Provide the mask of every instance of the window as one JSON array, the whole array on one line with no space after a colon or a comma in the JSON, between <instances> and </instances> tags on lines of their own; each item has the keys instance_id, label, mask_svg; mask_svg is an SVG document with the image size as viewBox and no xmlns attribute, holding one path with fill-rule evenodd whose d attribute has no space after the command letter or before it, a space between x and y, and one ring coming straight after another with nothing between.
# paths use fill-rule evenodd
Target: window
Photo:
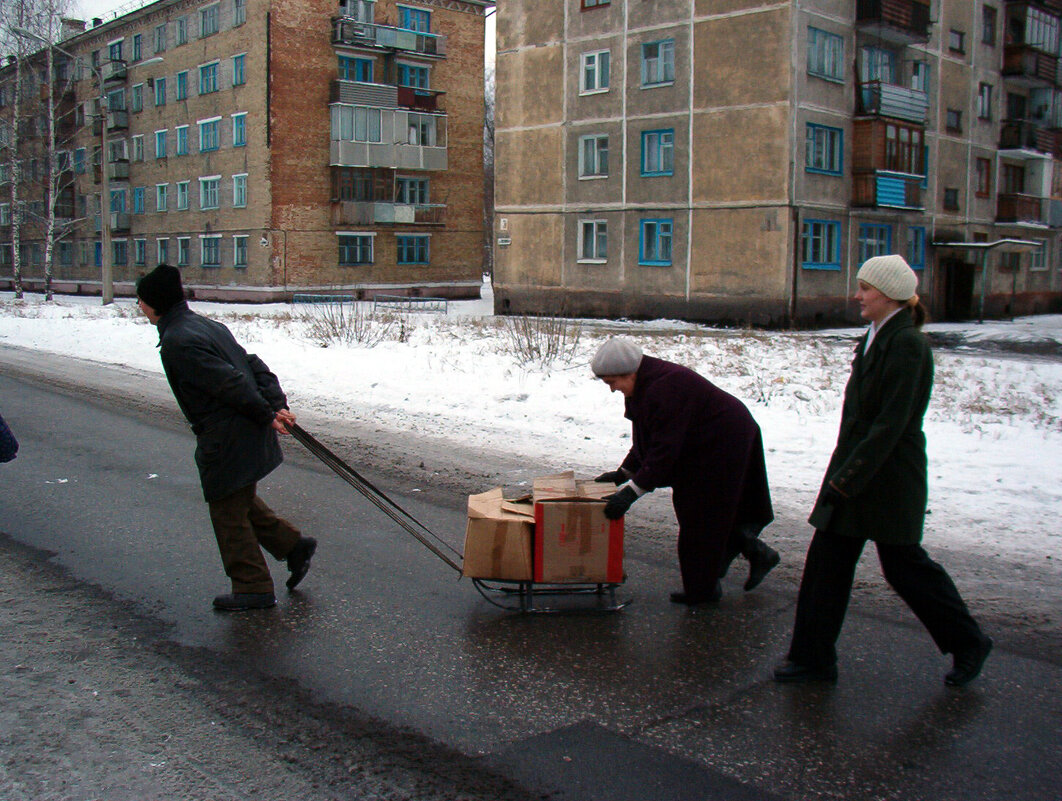
<instances>
[{"instance_id":1,"label":"window","mask_svg":"<svg viewBox=\"0 0 1062 801\"><path fill-rule=\"evenodd\" d=\"M246 20L246 0L234 0L233 21L233 26L238 26L244 24ZM244 261L244 266L247 264Z\"/></svg>"},{"instance_id":2,"label":"window","mask_svg":"<svg viewBox=\"0 0 1062 801\"><path fill-rule=\"evenodd\" d=\"M403 86L426 89L429 88L429 69L425 66L413 65L402 63L397 63L397 81L399 86Z\"/></svg>"},{"instance_id":3,"label":"window","mask_svg":"<svg viewBox=\"0 0 1062 801\"><path fill-rule=\"evenodd\" d=\"M206 37L218 33L219 29L219 14L220 4L214 4L200 10L200 37Z\"/></svg>"},{"instance_id":4,"label":"window","mask_svg":"<svg viewBox=\"0 0 1062 801\"><path fill-rule=\"evenodd\" d=\"M85 160L86 154L86 148L81 147L74 150L74 172L77 174L84 174L86 170Z\"/></svg>"},{"instance_id":5,"label":"window","mask_svg":"<svg viewBox=\"0 0 1062 801\"><path fill-rule=\"evenodd\" d=\"M641 80L643 86L652 86L673 83L674 79L674 40L670 39L642 44Z\"/></svg>"},{"instance_id":6,"label":"window","mask_svg":"<svg viewBox=\"0 0 1062 801\"><path fill-rule=\"evenodd\" d=\"M126 213L126 193L124 189L110 190L110 203L109 210L113 213Z\"/></svg>"},{"instance_id":7,"label":"window","mask_svg":"<svg viewBox=\"0 0 1062 801\"><path fill-rule=\"evenodd\" d=\"M0 204L0 225L11 225L11 207L9 203Z\"/></svg>"},{"instance_id":8,"label":"window","mask_svg":"<svg viewBox=\"0 0 1062 801\"><path fill-rule=\"evenodd\" d=\"M843 131L840 129L808 123L806 129L806 171L838 175L842 174L843 136Z\"/></svg>"},{"instance_id":9,"label":"window","mask_svg":"<svg viewBox=\"0 0 1062 801\"><path fill-rule=\"evenodd\" d=\"M436 117L428 115L409 113L407 117L407 143L411 145L432 146L437 145L436 132Z\"/></svg>"},{"instance_id":10,"label":"window","mask_svg":"<svg viewBox=\"0 0 1062 801\"><path fill-rule=\"evenodd\" d=\"M671 264L672 254L672 219L644 219L640 221L639 240L639 264L646 265L657 265L666 266Z\"/></svg>"},{"instance_id":11,"label":"window","mask_svg":"<svg viewBox=\"0 0 1062 801\"><path fill-rule=\"evenodd\" d=\"M844 81L844 40L842 36L817 29L809 26L808 35L807 70L809 74L833 80Z\"/></svg>"},{"instance_id":12,"label":"window","mask_svg":"<svg viewBox=\"0 0 1062 801\"><path fill-rule=\"evenodd\" d=\"M398 177L396 181L396 190L395 199L397 203L412 205L427 205L429 201L429 180L425 178Z\"/></svg>"},{"instance_id":13,"label":"window","mask_svg":"<svg viewBox=\"0 0 1062 801\"><path fill-rule=\"evenodd\" d=\"M199 66L199 95L212 93L218 91L218 62L211 63Z\"/></svg>"},{"instance_id":14,"label":"window","mask_svg":"<svg viewBox=\"0 0 1062 801\"><path fill-rule=\"evenodd\" d=\"M947 131L952 132L961 132L962 128L961 123L961 111L956 109L946 109L946 115L945 126Z\"/></svg>"},{"instance_id":15,"label":"window","mask_svg":"<svg viewBox=\"0 0 1062 801\"><path fill-rule=\"evenodd\" d=\"M246 145L246 113L232 114L232 143L233 147L241 147Z\"/></svg>"},{"instance_id":16,"label":"window","mask_svg":"<svg viewBox=\"0 0 1062 801\"><path fill-rule=\"evenodd\" d=\"M1059 45L1059 21L1057 17L1048 14L1033 6L1027 6L1026 12L1024 40L1027 44L1053 56L1058 53Z\"/></svg>"},{"instance_id":17,"label":"window","mask_svg":"<svg viewBox=\"0 0 1062 801\"><path fill-rule=\"evenodd\" d=\"M397 245L397 264L429 264L429 236L396 235Z\"/></svg>"},{"instance_id":18,"label":"window","mask_svg":"<svg viewBox=\"0 0 1062 801\"><path fill-rule=\"evenodd\" d=\"M1046 241L1040 241L1038 246L1035 250L1031 252L1031 258L1030 271L1043 271L1047 269L1047 245Z\"/></svg>"},{"instance_id":19,"label":"window","mask_svg":"<svg viewBox=\"0 0 1062 801\"><path fill-rule=\"evenodd\" d=\"M190 181L182 181L176 183L176 204L177 210L187 210L189 207L189 193Z\"/></svg>"},{"instance_id":20,"label":"window","mask_svg":"<svg viewBox=\"0 0 1062 801\"><path fill-rule=\"evenodd\" d=\"M888 123L885 127L885 159L884 166L886 170L911 174L924 175L925 163L923 140L923 131L917 127L909 127Z\"/></svg>"},{"instance_id":21,"label":"window","mask_svg":"<svg viewBox=\"0 0 1062 801\"><path fill-rule=\"evenodd\" d=\"M213 176L199 179L200 189L200 199L199 206L201 210L210 209L214 209L219 207L219 194L220 176Z\"/></svg>"},{"instance_id":22,"label":"window","mask_svg":"<svg viewBox=\"0 0 1062 801\"><path fill-rule=\"evenodd\" d=\"M157 159L166 158L167 156L167 130L155 131L155 151Z\"/></svg>"},{"instance_id":23,"label":"window","mask_svg":"<svg viewBox=\"0 0 1062 801\"><path fill-rule=\"evenodd\" d=\"M610 0L582 0L581 5L581 9L584 10L606 6L610 5Z\"/></svg>"},{"instance_id":24,"label":"window","mask_svg":"<svg viewBox=\"0 0 1062 801\"><path fill-rule=\"evenodd\" d=\"M159 264L168 263L168 238L161 238L157 240L157 260Z\"/></svg>"},{"instance_id":25,"label":"window","mask_svg":"<svg viewBox=\"0 0 1062 801\"><path fill-rule=\"evenodd\" d=\"M982 10L982 34L981 39L982 43L991 46L995 46L996 38L997 9L991 6L985 5Z\"/></svg>"},{"instance_id":26,"label":"window","mask_svg":"<svg viewBox=\"0 0 1062 801\"><path fill-rule=\"evenodd\" d=\"M155 27L154 32L154 49L156 53L165 51L167 48L167 35L166 24L164 23Z\"/></svg>"},{"instance_id":27,"label":"window","mask_svg":"<svg viewBox=\"0 0 1062 801\"><path fill-rule=\"evenodd\" d=\"M233 235L233 264L234 268L246 268L248 263L247 261L248 251L248 236L244 235Z\"/></svg>"},{"instance_id":28,"label":"window","mask_svg":"<svg viewBox=\"0 0 1062 801\"><path fill-rule=\"evenodd\" d=\"M188 126L186 125L175 127L176 140L175 151L177 156L188 155Z\"/></svg>"},{"instance_id":29,"label":"window","mask_svg":"<svg viewBox=\"0 0 1062 801\"><path fill-rule=\"evenodd\" d=\"M135 187L133 190L133 208L132 210L134 214L141 214L145 213L145 187Z\"/></svg>"},{"instance_id":30,"label":"window","mask_svg":"<svg viewBox=\"0 0 1062 801\"><path fill-rule=\"evenodd\" d=\"M910 88L915 91L929 93L929 65L923 61L914 61L912 64L912 69L910 81Z\"/></svg>"},{"instance_id":31,"label":"window","mask_svg":"<svg viewBox=\"0 0 1062 801\"><path fill-rule=\"evenodd\" d=\"M188 40L188 21L187 17L180 17L175 22L175 46L184 45Z\"/></svg>"},{"instance_id":32,"label":"window","mask_svg":"<svg viewBox=\"0 0 1062 801\"><path fill-rule=\"evenodd\" d=\"M592 135L581 137L579 149L579 177L607 177L609 168L608 161L609 139L608 135Z\"/></svg>"},{"instance_id":33,"label":"window","mask_svg":"<svg viewBox=\"0 0 1062 801\"><path fill-rule=\"evenodd\" d=\"M178 266L186 266L189 264L190 256L190 238L186 237L177 237L177 248L178 252L177 256Z\"/></svg>"},{"instance_id":34,"label":"window","mask_svg":"<svg viewBox=\"0 0 1062 801\"><path fill-rule=\"evenodd\" d=\"M430 21L431 16L429 11L420 9L416 9L404 6L399 6L399 27L404 29L411 30L423 33L429 33L431 28Z\"/></svg>"},{"instance_id":35,"label":"window","mask_svg":"<svg viewBox=\"0 0 1062 801\"><path fill-rule=\"evenodd\" d=\"M991 159L977 157L975 161L976 187L975 192L978 197L989 197L991 193Z\"/></svg>"},{"instance_id":36,"label":"window","mask_svg":"<svg viewBox=\"0 0 1062 801\"><path fill-rule=\"evenodd\" d=\"M871 257L890 254L891 249L891 226L874 224L861 224L859 228L858 241L858 260L861 264Z\"/></svg>"},{"instance_id":37,"label":"window","mask_svg":"<svg viewBox=\"0 0 1062 801\"><path fill-rule=\"evenodd\" d=\"M338 246L339 250L338 261L340 266L353 266L373 263L373 236L366 234L339 234L338 239Z\"/></svg>"},{"instance_id":38,"label":"window","mask_svg":"<svg viewBox=\"0 0 1062 801\"><path fill-rule=\"evenodd\" d=\"M176 100L183 100L187 98L188 92L188 71L181 71L176 74Z\"/></svg>"},{"instance_id":39,"label":"window","mask_svg":"<svg viewBox=\"0 0 1062 801\"><path fill-rule=\"evenodd\" d=\"M123 40L118 40L118 41L110 43L108 47L108 57L111 62L119 62L123 61Z\"/></svg>"},{"instance_id":40,"label":"window","mask_svg":"<svg viewBox=\"0 0 1062 801\"><path fill-rule=\"evenodd\" d=\"M332 106L332 139L346 141L381 142L381 109L349 106Z\"/></svg>"},{"instance_id":41,"label":"window","mask_svg":"<svg viewBox=\"0 0 1062 801\"><path fill-rule=\"evenodd\" d=\"M579 254L578 261L587 262L604 263L607 259L607 223L603 220L582 220L579 224Z\"/></svg>"},{"instance_id":42,"label":"window","mask_svg":"<svg viewBox=\"0 0 1062 801\"><path fill-rule=\"evenodd\" d=\"M126 240L114 240L112 243L112 263L115 265L126 265L128 261L128 244Z\"/></svg>"},{"instance_id":43,"label":"window","mask_svg":"<svg viewBox=\"0 0 1062 801\"><path fill-rule=\"evenodd\" d=\"M136 239L134 242L134 263L138 266L142 266L146 264L146 239Z\"/></svg>"},{"instance_id":44,"label":"window","mask_svg":"<svg viewBox=\"0 0 1062 801\"><path fill-rule=\"evenodd\" d=\"M156 184L156 212L165 212L168 208L168 184Z\"/></svg>"},{"instance_id":45,"label":"window","mask_svg":"<svg viewBox=\"0 0 1062 801\"><path fill-rule=\"evenodd\" d=\"M239 174L233 176L233 207L246 207L247 203L247 174Z\"/></svg>"},{"instance_id":46,"label":"window","mask_svg":"<svg viewBox=\"0 0 1062 801\"><path fill-rule=\"evenodd\" d=\"M950 29L948 36L948 48L953 52L961 54L965 54L965 36L964 32L954 29Z\"/></svg>"},{"instance_id":47,"label":"window","mask_svg":"<svg viewBox=\"0 0 1062 801\"><path fill-rule=\"evenodd\" d=\"M921 270L925 268L926 238L926 228L919 226L912 226L907 229L907 260L909 265L915 270Z\"/></svg>"},{"instance_id":48,"label":"window","mask_svg":"<svg viewBox=\"0 0 1062 801\"><path fill-rule=\"evenodd\" d=\"M610 53L607 49L603 51L591 52L582 54L582 76L580 92L586 94L607 91L609 87Z\"/></svg>"},{"instance_id":49,"label":"window","mask_svg":"<svg viewBox=\"0 0 1062 801\"><path fill-rule=\"evenodd\" d=\"M154 79L154 102L156 107L166 105L166 77L159 77Z\"/></svg>"},{"instance_id":50,"label":"window","mask_svg":"<svg viewBox=\"0 0 1062 801\"><path fill-rule=\"evenodd\" d=\"M145 157L144 146L144 140L143 135L135 135L131 137L132 147L132 160L135 162L143 162Z\"/></svg>"},{"instance_id":51,"label":"window","mask_svg":"<svg viewBox=\"0 0 1062 801\"><path fill-rule=\"evenodd\" d=\"M140 34L135 34L132 38L132 61L140 61L142 57L143 36Z\"/></svg>"},{"instance_id":52,"label":"window","mask_svg":"<svg viewBox=\"0 0 1062 801\"><path fill-rule=\"evenodd\" d=\"M131 112L141 112L143 109L143 84L136 84L131 89Z\"/></svg>"},{"instance_id":53,"label":"window","mask_svg":"<svg viewBox=\"0 0 1062 801\"><path fill-rule=\"evenodd\" d=\"M672 129L654 131L646 131L642 133L641 142L642 154L641 175L646 176L673 175L674 134Z\"/></svg>"},{"instance_id":54,"label":"window","mask_svg":"<svg viewBox=\"0 0 1062 801\"><path fill-rule=\"evenodd\" d=\"M801 257L803 269L817 269L840 270L840 223L835 221L815 220L806 220L802 226Z\"/></svg>"},{"instance_id":55,"label":"window","mask_svg":"<svg viewBox=\"0 0 1062 801\"><path fill-rule=\"evenodd\" d=\"M215 268L221 266L221 256L220 252L221 236L202 236L200 240L201 244L201 266L206 268L211 267Z\"/></svg>"},{"instance_id":56,"label":"window","mask_svg":"<svg viewBox=\"0 0 1062 801\"><path fill-rule=\"evenodd\" d=\"M240 54L232 57L232 86L242 85L246 83L244 66L245 62L245 54Z\"/></svg>"},{"instance_id":57,"label":"window","mask_svg":"<svg viewBox=\"0 0 1062 801\"><path fill-rule=\"evenodd\" d=\"M980 83L977 98L977 110L978 118L984 120L992 120L992 86L985 83Z\"/></svg>"},{"instance_id":58,"label":"window","mask_svg":"<svg viewBox=\"0 0 1062 801\"><path fill-rule=\"evenodd\" d=\"M945 188L943 195L943 205L945 210L952 211L959 211L958 188Z\"/></svg>"},{"instance_id":59,"label":"window","mask_svg":"<svg viewBox=\"0 0 1062 801\"><path fill-rule=\"evenodd\" d=\"M220 118L214 118L212 119L198 122L199 132L199 152L205 152L219 149L219 126Z\"/></svg>"},{"instance_id":60,"label":"window","mask_svg":"<svg viewBox=\"0 0 1062 801\"><path fill-rule=\"evenodd\" d=\"M125 93L124 89L107 92L107 109L110 111L121 111L125 110Z\"/></svg>"},{"instance_id":61,"label":"window","mask_svg":"<svg viewBox=\"0 0 1062 801\"><path fill-rule=\"evenodd\" d=\"M339 56L339 78L345 80L349 80L369 83L373 82L373 70L374 62L370 59Z\"/></svg>"}]
</instances>

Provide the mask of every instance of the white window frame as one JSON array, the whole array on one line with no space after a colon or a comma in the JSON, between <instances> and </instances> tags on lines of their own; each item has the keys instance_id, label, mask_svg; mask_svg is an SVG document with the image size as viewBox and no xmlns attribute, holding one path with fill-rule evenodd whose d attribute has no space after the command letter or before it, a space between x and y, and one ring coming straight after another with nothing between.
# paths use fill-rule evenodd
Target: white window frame
<instances>
[{"instance_id":1,"label":"white window frame","mask_svg":"<svg viewBox=\"0 0 1062 801\"><path fill-rule=\"evenodd\" d=\"M578 146L579 172L579 180L585 180L607 178L609 174L608 156L609 148L609 134L588 134L580 137ZM604 168L602 171L602 153L604 153ZM604 148L599 144L602 139L605 143ZM592 152L587 148L592 145Z\"/></svg>"},{"instance_id":2,"label":"white window frame","mask_svg":"<svg viewBox=\"0 0 1062 801\"><path fill-rule=\"evenodd\" d=\"M247 196L248 192L247 183L248 173L236 174L232 175L233 199L232 204L234 208L246 208L247 204ZM242 203L237 201L242 190Z\"/></svg>"},{"instance_id":3,"label":"white window frame","mask_svg":"<svg viewBox=\"0 0 1062 801\"><path fill-rule=\"evenodd\" d=\"M578 234L578 263L607 264L607 221L603 219L580 219ZM591 250L587 252L588 244ZM590 237L588 242L588 232Z\"/></svg>"},{"instance_id":4,"label":"white window frame","mask_svg":"<svg viewBox=\"0 0 1062 801\"><path fill-rule=\"evenodd\" d=\"M581 58L580 85L580 95L586 95L604 93L609 91L610 75L610 50L593 51L582 53Z\"/></svg>"},{"instance_id":5,"label":"white window frame","mask_svg":"<svg viewBox=\"0 0 1062 801\"><path fill-rule=\"evenodd\" d=\"M200 234L200 266L206 268L217 268L222 266L222 251L221 244L224 236L220 234ZM206 260L206 251L208 241L215 244L217 251L217 261L208 263Z\"/></svg>"},{"instance_id":6,"label":"white window frame","mask_svg":"<svg viewBox=\"0 0 1062 801\"><path fill-rule=\"evenodd\" d=\"M203 176L199 177L199 210L214 210L220 208L220 181L221 175ZM204 205L204 190L206 182L216 182L215 190L217 195L216 202L212 205Z\"/></svg>"}]
</instances>

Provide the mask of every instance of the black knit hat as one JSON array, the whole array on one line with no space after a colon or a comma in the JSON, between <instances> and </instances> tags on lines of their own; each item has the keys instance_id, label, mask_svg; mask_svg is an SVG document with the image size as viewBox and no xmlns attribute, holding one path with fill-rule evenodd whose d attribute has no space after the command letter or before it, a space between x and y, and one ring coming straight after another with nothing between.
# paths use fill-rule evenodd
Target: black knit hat
<instances>
[{"instance_id":1,"label":"black knit hat","mask_svg":"<svg viewBox=\"0 0 1062 801\"><path fill-rule=\"evenodd\" d=\"M161 317L176 304L185 299L180 273L177 268L167 264L160 264L157 268L140 278L136 287L137 296Z\"/></svg>"}]
</instances>

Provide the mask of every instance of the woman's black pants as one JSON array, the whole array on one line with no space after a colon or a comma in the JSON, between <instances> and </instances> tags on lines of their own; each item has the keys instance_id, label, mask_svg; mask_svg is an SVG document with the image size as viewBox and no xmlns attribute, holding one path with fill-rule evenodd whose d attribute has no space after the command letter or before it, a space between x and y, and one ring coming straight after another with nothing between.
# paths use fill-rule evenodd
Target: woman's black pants
<instances>
[{"instance_id":1,"label":"woman's black pants","mask_svg":"<svg viewBox=\"0 0 1062 801\"><path fill-rule=\"evenodd\" d=\"M840 633L850 597L856 566L867 540L817 530L809 547L797 603L796 619L788 659L804 666L828 666L836 663L836 642ZM919 544L893 545L878 543L877 550L883 574L887 581L912 610L929 632L941 652L950 653L978 646L984 640L980 628L970 614L957 589L945 570L931 559Z\"/></svg>"}]
</instances>

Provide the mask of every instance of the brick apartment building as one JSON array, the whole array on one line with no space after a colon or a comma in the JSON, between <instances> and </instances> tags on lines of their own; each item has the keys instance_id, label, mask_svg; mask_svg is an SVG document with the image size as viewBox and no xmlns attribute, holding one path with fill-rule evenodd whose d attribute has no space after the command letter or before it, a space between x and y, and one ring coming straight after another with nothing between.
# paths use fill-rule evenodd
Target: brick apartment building
<instances>
[{"instance_id":1,"label":"brick apartment building","mask_svg":"<svg viewBox=\"0 0 1062 801\"><path fill-rule=\"evenodd\" d=\"M901 252L921 275L920 293L938 320L1062 310L1062 86L1059 0L716 0L510 0L498 6L497 103L494 250L496 311L650 317L777 324L854 320L854 274L864 259L880 253Z\"/></svg>"},{"instance_id":2,"label":"brick apartment building","mask_svg":"<svg viewBox=\"0 0 1062 801\"><path fill-rule=\"evenodd\" d=\"M60 291L98 292L107 224L116 292L130 294L136 277L164 261L178 265L198 298L280 300L300 291L415 294L451 297L478 296L484 259L483 120L484 15L494 3L471 0L278 0L160 0L112 20L65 24L66 34L55 49L54 90L64 110L57 137L62 175L58 219L66 234L56 242L52 284ZM20 225L23 282L32 288L43 277L42 174L46 172L41 115L48 77L42 48L22 62L26 78L20 98L21 223L11 207L8 182L0 190L0 285L11 280L13 226ZM9 58L0 72L0 119L12 123L15 66ZM11 136L3 136L1 180L11 182Z\"/></svg>"}]
</instances>

